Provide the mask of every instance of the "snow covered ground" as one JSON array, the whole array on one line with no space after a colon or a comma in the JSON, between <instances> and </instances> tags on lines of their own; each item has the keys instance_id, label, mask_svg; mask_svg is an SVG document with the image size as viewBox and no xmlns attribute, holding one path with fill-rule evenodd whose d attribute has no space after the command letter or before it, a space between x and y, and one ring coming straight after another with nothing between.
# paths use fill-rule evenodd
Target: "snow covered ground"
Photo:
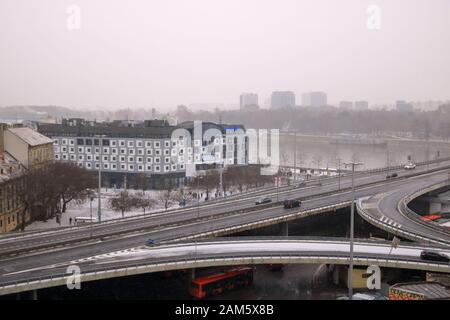
<instances>
[{"instance_id":1,"label":"snow covered ground","mask_svg":"<svg viewBox=\"0 0 450 320\"><path fill-rule=\"evenodd\" d=\"M60 225L56 221L56 217L48 220L46 222L40 221L36 221L27 226L25 230L39 230L58 227L65 227L70 226L70 218L72 218L72 225L74 222L74 217L90 217L91 213L91 204L89 200L80 204L73 202L69 203L66 212L62 214ZM109 208L109 199L123 190L124 189L119 189L115 190L110 188L109 189L103 188L102 191L101 207L102 217L102 221L122 218L121 212L116 212ZM146 210L146 214L164 211L164 206L162 202L158 200L158 196L161 191L149 190L145 192L146 196L149 196L157 201L156 207L151 210ZM92 202L92 218L98 218L98 198L95 198ZM125 212L125 218L138 215L142 215L144 213L142 209L138 208L127 212ZM167 209L175 209L180 208L179 204L175 203ZM128 193L141 193L143 190L133 190L129 189ZM196 200L192 200L186 204L191 205L196 203ZM203 191L203 196L200 202L204 201L206 195ZM214 192L210 192L210 197L214 198ZM233 194L238 193L234 189Z\"/></svg>"},{"instance_id":2,"label":"snow covered ground","mask_svg":"<svg viewBox=\"0 0 450 320\"><path fill-rule=\"evenodd\" d=\"M57 227L61 226L62 227L70 226L70 218L72 218L72 225L74 222L74 217L90 217L91 213L91 203L88 199L85 203L78 204L74 202L69 203L66 212L62 214L61 220L61 224L56 223L56 218L49 219L45 222L41 221L36 221L27 226L26 230L37 230ZM121 212L113 211L109 206L109 199L122 190L106 189L102 189L101 207L102 221L114 219L122 218ZM153 212L164 211L164 206L161 201L158 200L158 191L150 190L145 192L146 195L154 198L157 202L156 207L151 210L146 210L146 214ZM98 218L98 198L95 198L92 202L92 218ZM141 215L144 213L142 209L138 208L131 211L125 212L125 218L137 215ZM168 207L168 209L175 209L180 207L178 203ZM128 190L129 193L141 193L141 190Z\"/></svg>"}]
</instances>

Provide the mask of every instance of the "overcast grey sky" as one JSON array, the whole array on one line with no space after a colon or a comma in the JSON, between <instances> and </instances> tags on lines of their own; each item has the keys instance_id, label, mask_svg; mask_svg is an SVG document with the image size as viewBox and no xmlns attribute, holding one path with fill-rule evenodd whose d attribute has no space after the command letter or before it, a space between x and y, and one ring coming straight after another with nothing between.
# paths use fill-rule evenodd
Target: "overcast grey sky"
<instances>
[{"instance_id":1,"label":"overcast grey sky","mask_svg":"<svg viewBox=\"0 0 450 320\"><path fill-rule=\"evenodd\" d=\"M421 100L450 98L450 0L438 0L218 0L0 0L0 105L32 104L37 105L62 105L74 107L146 107L173 108L178 104L218 103L224 105L237 104L240 92L252 91L259 94L261 105L273 90L291 90L296 92L298 102L302 92L316 90L327 91L330 102L363 99L377 104L390 103L397 99ZM368 5L377 5L381 10L380 30L367 28ZM70 30L67 25L70 15L66 12L70 5L77 5L81 10L80 29Z\"/></svg>"}]
</instances>

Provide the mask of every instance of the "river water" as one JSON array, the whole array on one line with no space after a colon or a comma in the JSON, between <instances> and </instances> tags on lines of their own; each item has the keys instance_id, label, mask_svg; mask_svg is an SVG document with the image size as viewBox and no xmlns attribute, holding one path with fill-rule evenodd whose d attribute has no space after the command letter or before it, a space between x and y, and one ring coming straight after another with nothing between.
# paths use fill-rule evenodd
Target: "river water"
<instances>
[{"instance_id":1,"label":"river water","mask_svg":"<svg viewBox=\"0 0 450 320\"><path fill-rule=\"evenodd\" d=\"M283 165L294 165L294 153L297 149L297 166L301 167L322 168L338 168L338 163L337 159L341 157L341 163L352 161L363 162L364 164L358 169L368 169L386 166L389 158L389 165L392 166L405 164L409 162L409 158L415 162L424 161L428 159L432 160L437 158L450 157L450 143L443 141L432 141L406 140L386 139L386 144L366 144L334 143L327 137L297 135L282 133L280 136L280 163Z\"/></svg>"}]
</instances>

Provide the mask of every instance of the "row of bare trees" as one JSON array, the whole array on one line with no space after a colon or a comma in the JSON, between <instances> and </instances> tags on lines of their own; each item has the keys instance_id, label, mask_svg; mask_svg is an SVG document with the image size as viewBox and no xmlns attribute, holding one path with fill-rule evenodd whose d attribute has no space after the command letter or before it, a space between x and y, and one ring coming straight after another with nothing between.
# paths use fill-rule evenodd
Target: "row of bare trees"
<instances>
[{"instance_id":1,"label":"row of bare trees","mask_svg":"<svg viewBox=\"0 0 450 320\"><path fill-rule=\"evenodd\" d=\"M109 207L116 212L120 212L123 219L126 212L136 209L142 209L145 215L147 210L154 209L159 202L165 210L175 204L181 205L198 198L203 191L209 200L211 191L219 188L220 180L220 174L219 170L208 170L190 180L186 188L178 188L172 184L166 185L166 189L152 196L145 193L145 187L148 182L144 182L144 178L138 178L138 184L142 192L136 193L132 193L127 190L122 191L115 196L109 199ZM272 182L273 177L261 175L259 167L228 167L223 173L222 181L224 192L236 186L241 193L245 188L256 187Z\"/></svg>"},{"instance_id":2,"label":"row of bare trees","mask_svg":"<svg viewBox=\"0 0 450 320\"><path fill-rule=\"evenodd\" d=\"M165 210L174 204L178 203L187 202L193 198L191 193L184 190L185 189L176 190L170 187L166 190L160 191L156 197L152 198L150 195L143 192L137 193L132 193L127 190L121 191L115 196L109 199L109 207L116 212L120 212L123 218L125 217L125 213L134 209L142 209L144 214L149 210L155 208L158 203L161 203Z\"/></svg>"},{"instance_id":3,"label":"row of bare trees","mask_svg":"<svg viewBox=\"0 0 450 320\"><path fill-rule=\"evenodd\" d=\"M29 222L40 220L46 220L54 216L61 204L61 211L66 212L67 204L73 201L83 201L87 196L86 189L95 187L95 178L93 174L85 169L79 167L75 164L60 162L49 162L25 171L21 177L16 179L16 191L18 199L22 205L22 209L20 212L21 230L24 230L26 225L26 215L28 212L30 217Z\"/></svg>"}]
</instances>

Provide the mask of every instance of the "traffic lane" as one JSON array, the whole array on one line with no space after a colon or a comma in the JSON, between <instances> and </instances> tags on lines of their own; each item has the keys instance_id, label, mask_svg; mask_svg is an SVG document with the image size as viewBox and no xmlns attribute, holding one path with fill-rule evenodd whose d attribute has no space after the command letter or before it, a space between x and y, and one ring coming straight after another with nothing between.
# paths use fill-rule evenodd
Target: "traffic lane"
<instances>
[{"instance_id":1,"label":"traffic lane","mask_svg":"<svg viewBox=\"0 0 450 320\"><path fill-rule=\"evenodd\" d=\"M152 216L147 217L145 221L127 220L121 221L111 224L101 225L90 228L85 228L84 231L76 230L70 230L64 235L59 235L58 239L59 243L66 241L79 241L88 240L92 237L98 237L116 233L123 233L155 227L164 224L182 222L176 218L180 217L186 221L200 217L204 217L207 214L212 217L210 206L218 206L214 214L219 215L234 210L240 210L248 207L254 202L255 198L249 198L251 199L235 200L230 201L237 203L230 206L229 202L219 203L204 206L194 209L186 209L176 213L165 215L159 218L156 216L152 222ZM273 201L289 199L295 197L306 197L311 196L317 193L331 192L336 190L337 182L315 187L310 187L306 189L293 189L284 191L276 195L276 193L269 194ZM47 244L55 245L55 239L53 235L45 235L39 239L33 238L20 241L15 241L9 245L4 242L2 246L4 252L13 250L26 249ZM355 184L358 185L382 180L385 174L383 171L381 174L364 176L355 179ZM346 188L351 186L351 178L341 178L341 188ZM440 164L430 165L430 168L443 166L441 162ZM403 174L408 174L408 171Z\"/></svg>"},{"instance_id":2,"label":"traffic lane","mask_svg":"<svg viewBox=\"0 0 450 320\"><path fill-rule=\"evenodd\" d=\"M429 239L431 237L436 240L441 240L450 241L450 233L444 231L438 232L438 231L427 227L406 217L398 211L398 204L403 198L419 189L424 188L430 185L436 184L443 181L447 177L444 175L437 177L428 177L422 181L418 182L416 185L412 185L408 188L393 192L387 195L380 200L378 204L378 209L382 214L400 225L402 230L407 230Z\"/></svg>"},{"instance_id":3,"label":"traffic lane","mask_svg":"<svg viewBox=\"0 0 450 320\"><path fill-rule=\"evenodd\" d=\"M263 210L257 213L251 212L230 217L224 217L215 219L213 225L209 221L203 222L199 222L181 226L169 228L157 231L143 233L138 235L83 245L76 247L63 249L55 251L51 250L34 255L12 258L2 261L2 266L0 266L0 273L16 271L26 268L34 268L48 264L60 263L79 259L114 251L118 251L144 245L149 238L160 241L177 239L190 234L195 234L258 221L262 219L267 219L279 216L286 213L299 211L285 209L280 207ZM323 206L348 200L350 196L350 191L343 195L337 195L331 196L327 201L323 200L312 200L304 202L301 209L302 211L319 206Z\"/></svg>"},{"instance_id":4,"label":"traffic lane","mask_svg":"<svg viewBox=\"0 0 450 320\"><path fill-rule=\"evenodd\" d=\"M90 228L86 227L80 230L72 230L68 231L63 234L58 234L57 242L89 240L91 237L98 237L116 233L122 233L149 228L156 227L165 224L176 223L189 220L211 216L217 216L234 210L238 211L244 209L253 208L255 199L248 199L235 204L224 203L215 205L215 211L211 214L211 208L200 207L197 209L192 209L181 212L164 214L157 217L148 216L145 220L126 220L111 224L103 225L92 225ZM27 248L28 249L46 244L56 245L54 233L20 240L12 240L8 243L2 243L2 249L0 249L0 253L9 251ZM307 197L322 193L334 191L337 184L331 184L319 187L312 187L290 190L278 194L278 200L282 201L286 199L302 197ZM350 187L351 181L341 183L342 188ZM273 201L277 201L276 191L270 195ZM367 180L367 178L361 178L361 180Z\"/></svg>"},{"instance_id":5,"label":"traffic lane","mask_svg":"<svg viewBox=\"0 0 450 320\"><path fill-rule=\"evenodd\" d=\"M196 234L234 226L254 222L279 216L290 211L295 213L298 209L288 210L280 207L273 210L267 210L260 212L252 212L231 217L218 219L214 219L214 226L210 221L204 222L199 222L187 225L169 228L157 231L143 233L106 241L101 241L94 244L88 244L75 247L62 249L57 251L51 250L31 256L13 258L2 261L3 267L0 267L0 272L19 270L25 268L30 268L51 263L58 263L65 262L108 252L118 251L143 245L150 238L155 239L159 241L176 239L191 234ZM334 195L319 199L311 200L304 202L302 206L301 210L316 208L351 200L351 191L342 194ZM386 189L384 185L367 187L356 192L356 197L361 197L376 193L379 193ZM392 182L394 185L402 185L405 181Z\"/></svg>"},{"instance_id":6,"label":"traffic lane","mask_svg":"<svg viewBox=\"0 0 450 320\"><path fill-rule=\"evenodd\" d=\"M69 265L76 264L84 272L93 272L111 268L125 268L133 265L159 263L197 259L231 258L240 256L255 257L267 255L312 256L349 257L349 241L332 242L325 239L321 241L266 241L262 242L240 241L233 243L219 242L221 243L186 244L179 246L168 246L160 248L144 248L134 253L114 255L110 257L102 257L92 260L83 262L75 261L66 264L50 265L37 269L5 274L0 276L0 283L4 283L16 281L24 281L41 277L46 277L65 274ZM429 249L426 247L410 246L400 246L391 250L391 245L384 243L379 244L354 242L354 256L362 258L372 258L419 262L425 262L420 257L421 251ZM450 255L450 251L438 247L434 248L443 254ZM449 265L445 263L438 263L444 265Z\"/></svg>"}]
</instances>

